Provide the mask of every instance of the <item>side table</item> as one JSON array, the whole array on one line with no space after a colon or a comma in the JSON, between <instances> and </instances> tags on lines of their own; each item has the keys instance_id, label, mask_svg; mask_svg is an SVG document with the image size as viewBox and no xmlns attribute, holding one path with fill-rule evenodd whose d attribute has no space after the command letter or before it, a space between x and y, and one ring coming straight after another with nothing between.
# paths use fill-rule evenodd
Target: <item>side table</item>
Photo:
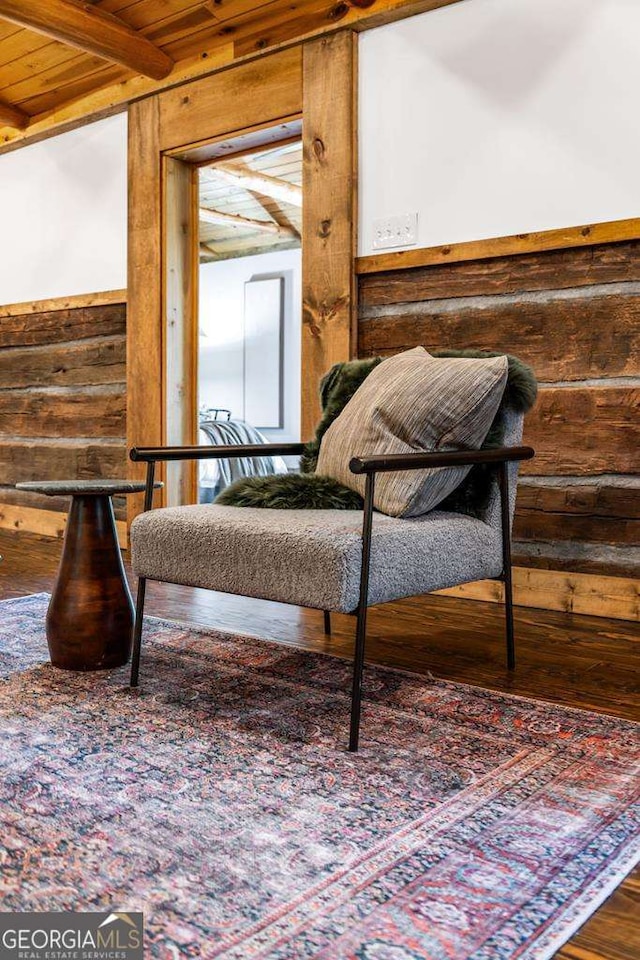
<instances>
[{"instance_id":1,"label":"side table","mask_svg":"<svg viewBox=\"0 0 640 960\"><path fill-rule=\"evenodd\" d=\"M19 483L17 489L53 496L68 496L72 498L65 533L61 560L46 619L46 632L52 665L64 669L78 671L111 669L125 664L130 657L134 607L126 579L117 536L111 497L143 492L145 483L130 481L97 481L49 481Z\"/></svg>"}]
</instances>

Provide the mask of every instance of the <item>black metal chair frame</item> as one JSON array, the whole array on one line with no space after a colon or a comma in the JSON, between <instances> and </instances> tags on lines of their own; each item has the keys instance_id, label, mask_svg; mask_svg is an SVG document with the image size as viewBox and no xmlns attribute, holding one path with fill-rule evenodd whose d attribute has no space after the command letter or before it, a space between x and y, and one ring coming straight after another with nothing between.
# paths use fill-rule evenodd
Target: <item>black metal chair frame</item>
<instances>
[{"instance_id":1,"label":"black metal chair frame","mask_svg":"<svg viewBox=\"0 0 640 960\"><path fill-rule=\"evenodd\" d=\"M357 752L359 743L365 651L375 478L378 473L453 466L489 465L497 470L501 504L502 572L497 579L504 583L506 632L507 665L509 670L515 670L515 646L513 616L513 603L508 464L530 459L534 456L533 448L518 446L474 451L458 451L438 453L415 453L353 458L350 463L352 473L365 476L365 488L362 535L362 557L358 605L354 613L357 619L352 684L349 751ZM301 455L306 447L304 443L250 445L134 448L130 452L131 461L147 463L144 511L152 510L156 462L231 458L236 457ZM146 583L146 578L139 578L133 636L133 647L130 686L138 686ZM330 633L330 612L324 611L325 632Z\"/></svg>"}]
</instances>

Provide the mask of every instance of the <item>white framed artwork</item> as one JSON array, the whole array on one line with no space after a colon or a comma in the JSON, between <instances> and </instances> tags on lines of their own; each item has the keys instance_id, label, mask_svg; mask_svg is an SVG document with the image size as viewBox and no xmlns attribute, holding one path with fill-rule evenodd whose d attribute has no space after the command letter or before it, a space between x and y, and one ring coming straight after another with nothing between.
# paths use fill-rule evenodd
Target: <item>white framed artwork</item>
<instances>
[{"instance_id":1,"label":"white framed artwork","mask_svg":"<svg viewBox=\"0 0 640 960\"><path fill-rule=\"evenodd\" d=\"M244 419L258 429L280 429L283 425L283 298L284 277L265 279L255 279L245 283L244 318Z\"/></svg>"}]
</instances>

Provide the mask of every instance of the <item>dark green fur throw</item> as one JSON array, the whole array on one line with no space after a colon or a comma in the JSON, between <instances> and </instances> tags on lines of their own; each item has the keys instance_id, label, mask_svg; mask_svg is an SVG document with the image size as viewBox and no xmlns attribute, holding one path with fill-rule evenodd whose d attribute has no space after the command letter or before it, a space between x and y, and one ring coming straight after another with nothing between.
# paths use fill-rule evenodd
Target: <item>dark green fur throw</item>
<instances>
[{"instance_id":1,"label":"dark green fur throw","mask_svg":"<svg viewBox=\"0 0 640 960\"><path fill-rule=\"evenodd\" d=\"M332 478L311 473L305 474L286 474L241 478L223 490L216 499L215 503L236 506L266 507L278 509L333 509L356 510L362 508L362 499L359 493L348 488Z\"/></svg>"},{"instance_id":2,"label":"dark green fur throw","mask_svg":"<svg viewBox=\"0 0 640 960\"><path fill-rule=\"evenodd\" d=\"M313 441L307 444L301 459L300 474L279 475L243 478L230 485L216 499L216 504L284 509L361 509L363 504L361 496L333 479L315 474L320 444L325 432L372 370L383 358L364 359L335 364L320 382L320 396L323 413ZM506 407L523 414L533 407L537 393L536 377L530 367L512 355L508 355L508 379L498 412L483 444L482 449L500 446L502 442L502 416ZM440 505L441 509L473 514L481 513L489 495L494 470L484 465L476 465L453 493ZM436 357L488 358L503 355L498 352L470 350L429 351Z\"/></svg>"}]
</instances>

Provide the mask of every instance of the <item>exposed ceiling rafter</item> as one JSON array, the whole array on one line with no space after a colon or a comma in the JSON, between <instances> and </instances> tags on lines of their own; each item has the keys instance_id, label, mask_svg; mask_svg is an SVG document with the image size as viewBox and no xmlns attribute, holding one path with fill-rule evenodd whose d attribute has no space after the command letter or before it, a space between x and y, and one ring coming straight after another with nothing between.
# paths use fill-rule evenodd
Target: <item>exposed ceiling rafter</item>
<instances>
[{"instance_id":1,"label":"exposed ceiling rafter","mask_svg":"<svg viewBox=\"0 0 640 960\"><path fill-rule=\"evenodd\" d=\"M210 168L212 174L222 182L254 192L281 202L285 202L294 206L302 207L302 187L285 180L230 163L214 163Z\"/></svg>"},{"instance_id":2,"label":"exposed ceiling rafter","mask_svg":"<svg viewBox=\"0 0 640 960\"><path fill-rule=\"evenodd\" d=\"M292 227L279 224L273 221L266 221L251 219L235 214L212 210L200 207L199 218L201 222L212 224L237 227L267 233L284 238L299 238L298 232Z\"/></svg>"},{"instance_id":3,"label":"exposed ceiling rafter","mask_svg":"<svg viewBox=\"0 0 640 960\"><path fill-rule=\"evenodd\" d=\"M274 220L278 225L292 228L299 236L299 231L292 222L279 203L271 198L265 198L263 194L260 194L253 191L248 192L255 202L266 215ZM270 201L269 205L264 201Z\"/></svg>"},{"instance_id":4,"label":"exposed ceiling rafter","mask_svg":"<svg viewBox=\"0 0 640 960\"><path fill-rule=\"evenodd\" d=\"M92 54L122 65L141 75L157 80L167 77L174 65L170 57L143 35L138 33L122 20L86 3L79 3L74 0L0 0L0 17Z\"/></svg>"},{"instance_id":5,"label":"exposed ceiling rafter","mask_svg":"<svg viewBox=\"0 0 640 960\"><path fill-rule=\"evenodd\" d=\"M7 126L20 130L24 129L28 126L30 119L29 115L17 107L0 100L0 127Z\"/></svg>"},{"instance_id":6,"label":"exposed ceiling rafter","mask_svg":"<svg viewBox=\"0 0 640 960\"><path fill-rule=\"evenodd\" d=\"M254 243L245 247L239 253L237 245L228 240L220 241L212 241L205 243L200 243L200 261L221 261L261 254L275 249L279 251L284 250L295 249L299 247L299 241L293 239L280 241L275 247L266 243L259 243L257 236Z\"/></svg>"}]
</instances>

